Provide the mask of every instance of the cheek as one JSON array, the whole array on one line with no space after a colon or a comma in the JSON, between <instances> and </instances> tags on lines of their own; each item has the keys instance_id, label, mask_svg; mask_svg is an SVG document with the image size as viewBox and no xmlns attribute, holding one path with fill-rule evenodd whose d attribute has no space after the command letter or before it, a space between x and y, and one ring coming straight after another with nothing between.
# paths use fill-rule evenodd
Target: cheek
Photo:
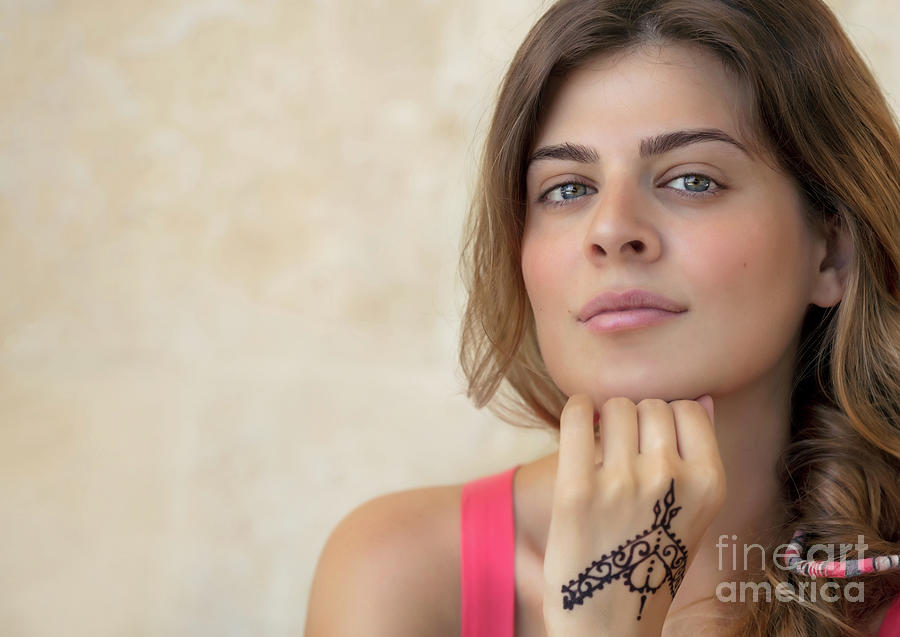
<instances>
[{"instance_id":1,"label":"cheek","mask_svg":"<svg viewBox=\"0 0 900 637\"><path fill-rule=\"evenodd\" d=\"M564 275L566 269L560 251L554 248L553 243L546 241L540 241L526 235L523 239L521 258L522 274L528 296L535 314L539 314L557 304L553 295L562 293L561 279Z\"/></svg>"},{"instance_id":2,"label":"cheek","mask_svg":"<svg viewBox=\"0 0 900 637\"><path fill-rule=\"evenodd\" d=\"M762 219L759 223L748 223L705 233L686 258L692 272L686 274L696 287L695 291L710 302L711 319L722 319L721 329L733 330L732 334L746 334L751 340L768 335L781 343L789 336L806 308L805 273L806 254L805 246L794 225Z\"/></svg>"},{"instance_id":3,"label":"cheek","mask_svg":"<svg viewBox=\"0 0 900 637\"><path fill-rule=\"evenodd\" d=\"M725 296L745 294L762 285L770 284L776 279L791 275L786 270L797 256L793 247L793 231L762 219L757 222L750 220L746 223L709 227L693 236L690 242L681 246L685 262L691 270L689 279L697 282L708 291Z\"/></svg>"}]
</instances>

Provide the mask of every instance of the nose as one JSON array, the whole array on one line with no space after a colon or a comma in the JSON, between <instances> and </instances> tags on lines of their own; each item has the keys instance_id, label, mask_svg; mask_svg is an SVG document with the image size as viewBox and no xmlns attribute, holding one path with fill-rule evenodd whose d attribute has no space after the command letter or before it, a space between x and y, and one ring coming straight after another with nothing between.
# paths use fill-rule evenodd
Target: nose
<instances>
[{"instance_id":1,"label":"nose","mask_svg":"<svg viewBox=\"0 0 900 637\"><path fill-rule=\"evenodd\" d=\"M608 182L602 191L602 195L595 200L594 209L588 217L588 226L585 234L584 247L587 258L597 264L636 260L644 262L656 260L659 256L662 244L658 229L654 224L649 213L652 203L635 183L618 185Z\"/></svg>"}]
</instances>

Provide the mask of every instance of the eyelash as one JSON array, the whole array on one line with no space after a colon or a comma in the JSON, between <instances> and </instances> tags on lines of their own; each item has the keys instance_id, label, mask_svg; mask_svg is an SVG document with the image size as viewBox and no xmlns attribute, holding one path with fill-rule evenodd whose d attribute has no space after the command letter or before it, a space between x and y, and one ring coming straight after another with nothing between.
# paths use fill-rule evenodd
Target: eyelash
<instances>
[{"instance_id":1,"label":"eyelash","mask_svg":"<svg viewBox=\"0 0 900 637\"><path fill-rule=\"evenodd\" d=\"M709 198L719 194L725 188L715 180L708 176L701 173L691 172L670 178L666 183L688 177L698 177L702 179L706 179L717 186L716 190L711 190L700 192L695 192L677 189L673 189L678 195L692 199L697 198ZM582 180L575 178L558 184L545 191L537 200L537 202L552 207L556 207L569 205L581 197L577 197L568 200L554 201L549 201L547 198L551 193L560 188L569 185L579 185L591 189L591 185Z\"/></svg>"}]
</instances>

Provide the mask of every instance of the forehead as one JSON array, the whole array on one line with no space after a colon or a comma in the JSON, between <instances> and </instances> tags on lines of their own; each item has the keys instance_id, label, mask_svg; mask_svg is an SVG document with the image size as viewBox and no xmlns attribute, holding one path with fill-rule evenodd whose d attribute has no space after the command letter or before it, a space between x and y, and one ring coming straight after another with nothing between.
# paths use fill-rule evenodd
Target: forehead
<instances>
[{"instance_id":1,"label":"forehead","mask_svg":"<svg viewBox=\"0 0 900 637\"><path fill-rule=\"evenodd\" d=\"M624 141L629 138L657 134L663 130L691 128L719 128L753 146L751 121L753 106L745 83L735 76L718 57L700 47L676 44L642 46L613 54L606 54L591 59L548 86L547 107L543 113L535 145L565 141L585 141L584 136L595 136L606 145Z\"/></svg>"}]
</instances>

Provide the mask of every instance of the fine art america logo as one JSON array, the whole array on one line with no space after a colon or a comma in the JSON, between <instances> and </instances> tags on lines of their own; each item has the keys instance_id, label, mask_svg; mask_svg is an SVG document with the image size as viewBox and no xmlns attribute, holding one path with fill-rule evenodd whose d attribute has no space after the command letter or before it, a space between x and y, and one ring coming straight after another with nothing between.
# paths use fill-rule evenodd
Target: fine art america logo
<instances>
[{"instance_id":1,"label":"fine art america logo","mask_svg":"<svg viewBox=\"0 0 900 637\"><path fill-rule=\"evenodd\" d=\"M856 581L818 583L815 577L844 578L880 570L879 558L864 558L864 552L868 548L863 535L858 535L856 544L840 544L837 551L834 545L812 544L806 552L806 559L801 559L802 544L806 534L798 531L790 543L777 546L773 556L774 564L782 570L800 574L800 580L796 586L787 581L780 582L773 588L769 581L721 581L716 588L716 598L723 602L743 602L750 595L755 603L764 595L767 602L771 602L773 595L778 601L785 602L797 600L815 602L819 598L829 602L835 602L842 598L850 602L864 602L864 583ZM716 546L718 550L718 570L723 571L723 556L730 547L731 571L739 571L737 535L728 536L723 534L719 536ZM758 544L744 544L743 549L743 571L747 571L750 563L755 563L758 557L761 570L765 570L765 548ZM855 548L860 558L849 561L841 561L850 550Z\"/></svg>"}]
</instances>

